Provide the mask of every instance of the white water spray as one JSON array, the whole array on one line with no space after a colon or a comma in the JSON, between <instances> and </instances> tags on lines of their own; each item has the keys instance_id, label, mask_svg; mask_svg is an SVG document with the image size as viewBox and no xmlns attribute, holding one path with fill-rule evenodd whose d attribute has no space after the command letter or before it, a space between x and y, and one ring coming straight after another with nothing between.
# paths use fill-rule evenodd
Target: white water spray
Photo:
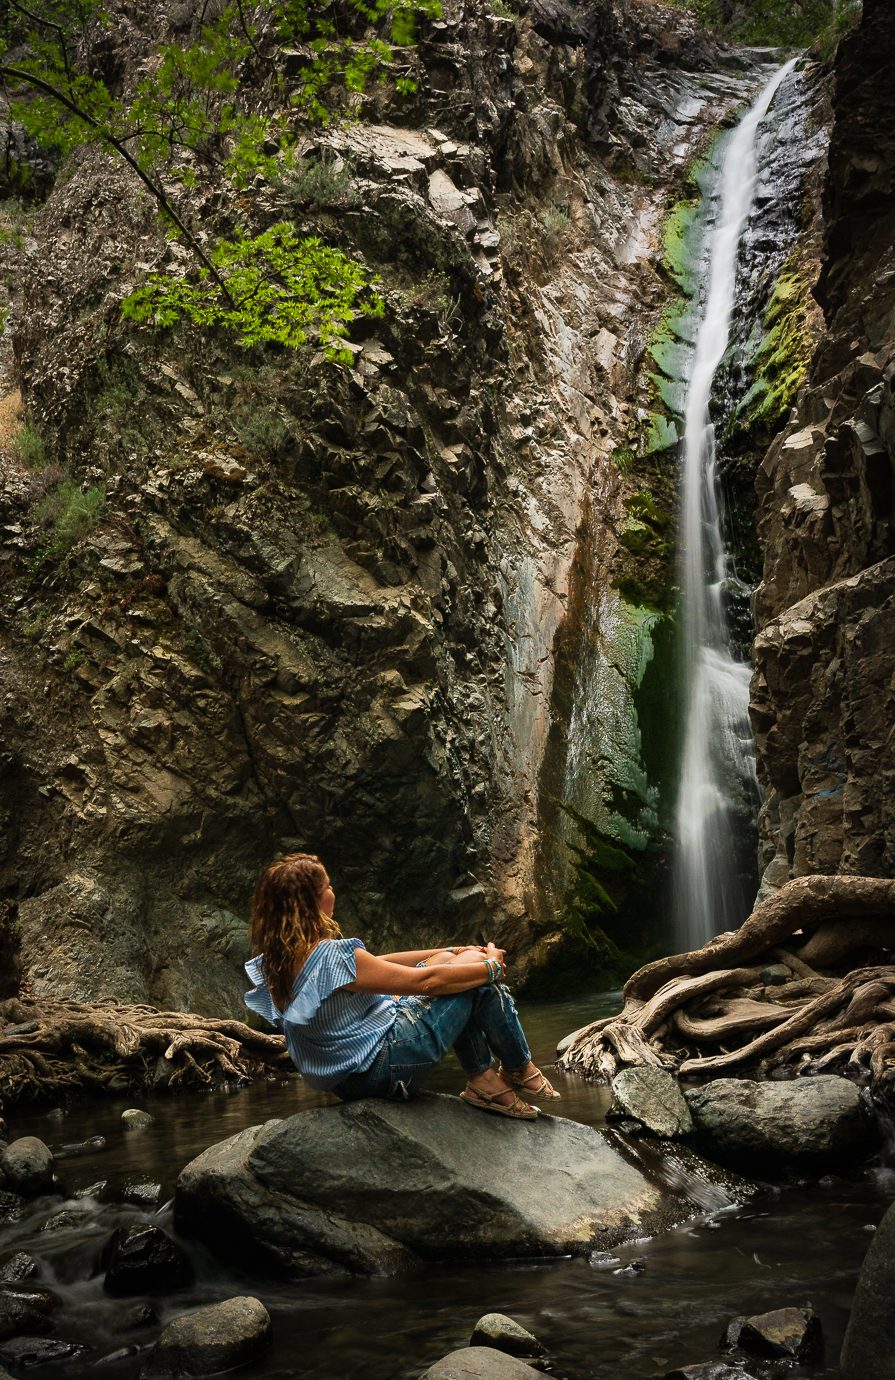
<instances>
[{"instance_id":1,"label":"white water spray","mask_svg":"<svg viewBox=\"0 0 895 1380\"><path fill-rule=\"evenodd\" d=\"M722 506L716 470L714 432L708 409L715 375L727 349L735 297L737 257L740 241L749 219L758 180L757 140L759 127L777 91L796 63L793 59L774 74L729 139L720 171L717 219L709 239L707 257L709 278L704 310L698 330L686 397L681 542L681 572L685 699L685 721L681 780L676 812L675 940L682 951L697 947L718 931L739 925L744 917L733 876L732 805L737 796L756 796L754 752L748 716L749 667L733 657L724 605L724 586L730 572L722 535Z\"/></svg>"}]
</instances>

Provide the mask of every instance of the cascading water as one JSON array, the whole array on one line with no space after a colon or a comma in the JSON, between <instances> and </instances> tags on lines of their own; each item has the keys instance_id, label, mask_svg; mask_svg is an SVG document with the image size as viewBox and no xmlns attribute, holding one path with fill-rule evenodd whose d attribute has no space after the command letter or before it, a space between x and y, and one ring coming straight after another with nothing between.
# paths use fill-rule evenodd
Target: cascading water
<instances>
[{"instance_id":1,"label":"cascading water","mask_svg":"<svg viewBox=\"0 0 895 1380\"><path fill-rule=\"evenodd\" d=\"M777 91L795 65L795 59L776 71L727 141L715 196L717 211L707 248L708 282L688 381L684 419L681 545L681 604L685 690L685 722L680 785L676 808L675 941L683 951L698 946L719 931L737 926L744 917L743 899L733 877L734 800L745 793L757 800L753 747L748 717L749 668L732 654L725 607L725 586L732 573L722 534L723 510L716 469L715 437L709 409L714 379L728 346L735 295L738 249L751 213L758 179L757 134Z\"/></svg>"}]
</instances>

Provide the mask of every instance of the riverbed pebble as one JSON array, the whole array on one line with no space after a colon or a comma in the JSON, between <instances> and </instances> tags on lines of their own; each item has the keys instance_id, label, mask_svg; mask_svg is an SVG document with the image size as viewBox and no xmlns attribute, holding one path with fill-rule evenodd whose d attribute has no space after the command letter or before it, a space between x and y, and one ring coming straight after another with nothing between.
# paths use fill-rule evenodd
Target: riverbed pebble
<instances>
[{"instance_id":1,"label":"riverbed pebble","mask_svg":"<svg viewBox=\"0 0 895 1380\"><path fill-rule=\"evenodd\" d=\"M802 1362L814 1359L822 1351L823 1337L820 1320L811 1309L790 1307L771 1311L764 1314L736 1319L729 1324L724 1339L728 1346L768 1358L782 1358Z\"/></svg>"},{"instance_id":2,"label":"riverbed pebble","mask_svg":"<svg viewBox=\"0 0 895 1380\"><path fill-rule=\"evenodd\" d=\"M194 1273L189 1258L180 1246L159 1227L142 1224L117 1229L103 1251L101 1263L105 1271L104 1288L107 1293L121 1297L136 1294L166 1292L187 1286L193 1281Z\"/></svg>"},{"instance_id":3,"label":"riverbed pebble","mask_svg":"<svg viewBox=\"0 0 895 1380\"><path fill-rule=\"evenodd\" d=\"M141 1372L141 1380L152 1380L156 1377L184 1377L209 1375L245 1364L259 1356L269 1346L271 1330L270 1316L261 1302L252 1296L240 1296L181 1315L165 1327Z\"/></svg>"},{"instance_id":4,"label":"riverbed pebble","mask_svg":"<svg viewBox=\"0 0 895 1380\"><path fill-rule=\"evenodd\" d=\"M546 1348L534 1335L510 1317L501 1313L492 1312L482 1316L475 1325L469 1341L469 1347L491 1347L511 1355L521 1357L539 1357L546 1354Z\"/></svg>"},{"instance_id":5,"label":"riverbed pebble","mask_svg":"<svg viewBox=\"0 0 895 1380\"><path fill-rule=\"evenodd\" d=\"M37 1137L28 1136L12 1141L0 1155L0 1169L9 1188L26 1197L34 1197L52 1190L54 1157L48 1146Z\"/></svg>"},{"instance_id":6,"label":"riverbed pebble","mask_svg":"<svg viewBox=\"0 0 895 1380\"><path fill-rule=\"evenodd\" d=\"M519 1358L510 1356L489 1346L477 1346L458 1349L445 1356L420 1375L419 1380L533 1380L537 1372Z\"/></svg>"},{"instance_id":7,"label":"riverbed pebble","mask_svg":"<svg viewBox=\"0 0 895 1380\"><path fill-rule=\"evenodd\" d=\"M131 1108L126 1110L122 1114L121 1119L123 1126L126 1131L136 1131L145 1129L153 1123L154 1118L148 1113L143 1110Z\"/></svg>"}]
</instances>

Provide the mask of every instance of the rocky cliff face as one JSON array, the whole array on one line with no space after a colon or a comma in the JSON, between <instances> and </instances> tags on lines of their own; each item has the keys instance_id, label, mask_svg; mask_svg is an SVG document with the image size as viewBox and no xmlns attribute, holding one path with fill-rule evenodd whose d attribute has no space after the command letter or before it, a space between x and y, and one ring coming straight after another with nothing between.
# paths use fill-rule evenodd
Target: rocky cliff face
<instances>
[{"instance_id":1,"label":"rocky cliff face","mask_svg":"<svg viewBox=\"0 0 895 1380\"><path fill-rule=\"evenodd\" d=\"M826 321L807 379L787 426L766 455L759 472L759 535L764 551L764 577L755 599L757 626L752 704L760 773L767 790L761 821L765 887L777 886L793 875L840 872L890 876L895 862L893 674L895 667L895 529L893 525L893 465L895 461L895 107L890 96L895 75L895 13L882 0L866 0L862 20L840 45L835 71L834 121L824 195L824 259L816 293Z\"/></svg>"},{"instance_id":2,"label":"rocky cliff face","mask_svg":"<svg viewBox=\"0 0 895 1380\"><path fill-rule=\"evenodd\" d=\"M738 92L701 74L716 58L687 17L672 9L602 4L585 12L540 3L515 20L449 6L415 51L417 95L376 94L368 122L308 138L308 178L257 188L242 211L260 227L284 216L363 256L382 275L387 314L352 337L352 368L271 351L236 352L226 341L193 331L136 332L121 321L117 304L141 273L181 252L162 237L142 191L96 150L74 160L22 236L11 330L31 449L6 439L1 532L8 573L2 593L4 893L13 900L24 972L36 989L85 997L116 995L203 1010L239 1009L246 899L256 873L277 848L309 847L323 855L336 881L343 925L383 947L491 931L520 951L548 925L535 861L542 819L539 780L550 718L556 633L565 615L580 526L595 483L620 523L632 487L609 458L637 432L637 399L625 394L643 351L644 325L667 291L657 262L662 207L678 197L690 157ZM142 51L139 13L131 9L114 39L124 65ZM232 209L214 192L193 209L215 231L232 229Z\"/></svg>"}]
</instances>

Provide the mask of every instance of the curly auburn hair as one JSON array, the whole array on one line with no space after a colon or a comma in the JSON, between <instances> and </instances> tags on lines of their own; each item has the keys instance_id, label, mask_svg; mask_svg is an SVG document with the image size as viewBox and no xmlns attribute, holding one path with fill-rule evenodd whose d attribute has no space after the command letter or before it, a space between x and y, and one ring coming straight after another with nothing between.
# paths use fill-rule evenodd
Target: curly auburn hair
<instances>
[{"instance_id":1,"label":"curly auburn hair","mask_svg":"<svg viewBox=\"0 0 895 1380\"><path fill-rule=\"evenodd\" d=\"M277 860L264 871L258 881L252 897L250 938L254 952L263 954L265 980L276 1005L282 1012L288 1004L296 974L316 944L322 940L340 937L341 931L335 921L323 912L321 902L330 879L323 865L315 855L294 852Z\"/></svg>"}]
</instances>

